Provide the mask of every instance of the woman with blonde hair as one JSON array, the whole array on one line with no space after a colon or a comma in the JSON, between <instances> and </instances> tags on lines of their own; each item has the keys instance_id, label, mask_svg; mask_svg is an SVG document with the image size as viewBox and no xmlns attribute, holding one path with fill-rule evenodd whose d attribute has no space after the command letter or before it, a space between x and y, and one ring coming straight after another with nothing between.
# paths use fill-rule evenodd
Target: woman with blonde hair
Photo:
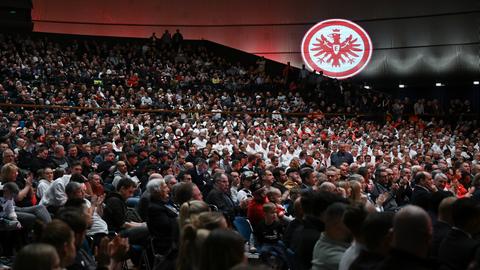
<instances>
[{"instance_id":1,"label":"woman with blonde hair","mask_svg":"<svg viewBox=\"0 0 480 270\"><path fill-rule=\"evenodd\" d=\"M201 213L205 212L209 212L210 210L209 206L203 201L195 200L191 200L193 201L186 202L181 205L179 213L179 225L182 230L185 225L193 223L192 222L192 218L193 219L198 215Z\"/></svg>"},{"instance_id":2,"label":"woman with blonde hair","mask_svg":"<svg viewBox=\"0 0 480 270\"><path fill-rule=\"evenodd\" d=\"M36 219L44 223L48 223L51 221L51 217L44 205L36 205L36 199L32 185L33 176L30 174L26 179L18 181L19 169L14 163L8 163L3 165L0 171L0 180L2 183L11 182L16 183L20 189L15 199L15 209L18 219L25 231L32 229Z\"/></svg>"},{"instance_id":3,"label":"woman with blonde hair","mask_svg":"<svg viewBox=\"0 0 480 270\"><path fill-rule=\"evenodd\" d=\"M200 254L203 243L208 236L211 230L218 229L227 229L228 225L224 215L220 212L214 212L204 211L190 216L190 221L183 226L180 243L179 254L177 262L177 270L190 270L194 269L194 265L199 265L200 259L199 254ZM198 202L200 201L192 201L189 203ZM183 207L188 203L184 203ZM201 205L199 202L197 205Z\"/></svg>"},{"instance_id":4,"label":"woman with blonde hair","mask_svg":"<svg viewBox=\"0 0 480 270\"><path fill-rule=\"evenodd\" d=\"M0 172L0 179L2 183L9 182L15 182L18 175L18 167L13 163L7 163L2 166Z\"/></svg>"},{"instance_id":5,"label":"woman with blonde hair","mask_svg":"<svg viewBox=\"0 0 480 270\"><path fill-rule=\"evenodd\" d=\"M351 189L350 185L348 181L340 181L336 183L336 186L339 188L341 188L343 195L346 198L350 198L351 196ZM344 190L344 194L343 192Z\"/></svg>"},{"instance_id":6,"label":"woman with blonde hair","mask_svg":"<svg viewBox=\"0 0 480 270\"><path fill-rule=\"evenodd\" d=\"M198 229L204 229L211 230L219 228L226 229L228 228L228 224L224 215L220 212L204 212L199 214L192 220L192 224Z\"/></svg>"}]
</instances>

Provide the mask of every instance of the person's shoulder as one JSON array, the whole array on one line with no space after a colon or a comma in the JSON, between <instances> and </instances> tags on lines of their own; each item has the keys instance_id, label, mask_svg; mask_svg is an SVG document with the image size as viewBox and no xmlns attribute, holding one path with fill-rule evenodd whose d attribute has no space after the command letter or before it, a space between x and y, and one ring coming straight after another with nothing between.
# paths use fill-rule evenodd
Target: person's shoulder
<instances>
[{"instance_id":1,"label":"person's shoulder","mask_svg":"<svg viewBox=\"0 0 480 270\"><path fill-rule=\"evenodd\" d=\"M166 210L166 208L165 203L159 200L151 200L149 204L148 203L149 212L150 210L154 210L161 211Z\"/></svg>"},{"instance_id":2,"label":"person's shoulder","mask_svg":"<svg viewBox=\"0 0 480 270\"><path fill-rule=\"evenodd\" d=\"M207 201L210 197L211 199L219 197L222 195L222 192L214 188L211 190L210 191L207 196Z\"/></svg>"},{"instance_id":3,"label":"person's shoulder","mask_svg":"<svg viewBox=\"0 0 480 270\"><path fill-rule=\"evenodd\" d=\"M417 185L416 184L413 190L413 193L415 193L418 195L419 194L426 194L430 192L425 188L421 186Z\"/></svg>"},{"instance_id":4,"label":"person's shoulder","mask_svg":"<svg viewBox=\"0 0 480 270\"><path fill-rule=\"evenodd\" d=\"M63 176L59 178L58 178L52 182L51 186L53 187L66 185L70 180L70 175L65 175Z\"/></svg>"},{"instance_id":5,"label":"person's shoulder","mask_svg":"<svg viewBox=\"0 0 480 270\"><path fill-rule=\"evenodd\" d=\"M123 197L122 199L121 195L116 192L110 192L107 196L105 200L105 203L118 203L119 201L123 202Z\"/></svg>"}]
</instances>

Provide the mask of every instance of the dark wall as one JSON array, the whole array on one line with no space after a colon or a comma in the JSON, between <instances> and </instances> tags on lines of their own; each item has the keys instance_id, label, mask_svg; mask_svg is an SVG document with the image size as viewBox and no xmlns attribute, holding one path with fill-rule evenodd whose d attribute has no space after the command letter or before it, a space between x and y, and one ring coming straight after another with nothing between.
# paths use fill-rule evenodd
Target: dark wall
<instances>
[{"instance_id":1,"label":"dark wall","mask_svg":"<svg viewBox=\"0 0 480 270\"><path fill-rule=\"evenodd\" d=\"M167 29L171 32L179 28L187 39L207 39L218 43L284 63L290 61L294 66L301 67L300 45L303 35L311 26L322 20L332 18L342 18L355 21L364 28L371 36L374 48L371 63L355 79L389 84L401 81L410 85L437 79L462 80L470 80L480 75L480 0L410 0L396 1L374 0L346 0L342 1L306 0L225 1L221 0L199 1L192 0L176 1L146 0L141 1L125 0L105 0L101 1L89 0L34 0L33 18L35 23L35 31L44 32L137 37L149 37L153 31L158 35Z\"/></svg>"},{"instance_id":2,"label":"dark wall","mask_svg":"<svg viewBox=\"0 0 480 270\"><path fill-rule=\"evenodd\" d=\"M32 18L31 16L32 0L2 0L0 3L0 30L6 32L31 32L33 28Z\"/></svg>"}]
</instances>

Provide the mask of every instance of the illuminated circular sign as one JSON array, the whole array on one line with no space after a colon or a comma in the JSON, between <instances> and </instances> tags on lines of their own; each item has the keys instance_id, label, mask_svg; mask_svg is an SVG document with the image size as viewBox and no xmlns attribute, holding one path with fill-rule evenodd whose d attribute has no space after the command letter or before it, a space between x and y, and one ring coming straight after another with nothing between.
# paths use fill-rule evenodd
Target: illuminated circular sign
<instances>
[{"instance_id":1,"label":"illuminated circular sign","mask_svg":"<svg viewBox=\"0 0 480 270\"><path fill-rule=\"evenodd\" d=\"M340 79L344 79L355 75L364 69L370 60L372 52L372 45L371 40L366 31L356 24L350 21L341 19L329 19L321 22L315 25L307 31L302 41L301 50L303 61L310 70L323 71L324 76Z\"/></svg>"}]
</instances>

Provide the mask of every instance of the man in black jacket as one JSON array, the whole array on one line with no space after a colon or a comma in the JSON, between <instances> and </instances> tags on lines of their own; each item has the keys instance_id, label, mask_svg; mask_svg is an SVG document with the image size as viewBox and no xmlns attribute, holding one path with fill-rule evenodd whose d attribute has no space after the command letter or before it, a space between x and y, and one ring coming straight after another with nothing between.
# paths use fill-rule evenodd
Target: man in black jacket
<instances>
[{"instance_id":1,"label":"man in black jacket","mask_svg":"<svg viewBox=\"0 0 480 270\"><path fill-rule=\"evenodd\" d=\"M207 196L212 189L212 187L213 183L212 183L210 175L207 170L208 170L208 166L207 162L203 159L199 158L196 160L196 164L194 168L188 171L192 178L192 182L194 183L198 186L202 193L204 197L208 197Z\"/></svg>"},{"instance_id":2,"label":"man in black jacket","mask_svg":"<svg viewBox=\"0 0 480 270\"><path fill-rule=\"evenodd\" d=\"M387 198L383 204L383 209L386 211L394 211L398 210L398 206L396 200L396 192L398 189L398 184L394 183L395 184L389 183L387 168L382 166L380 166L375 172L374 185L371 194L372 199L375 201L379 196L383 194Z\"/></svg>"},{"instance_id":3,"label":"man in black jacket","mask_svg":"<svg viewBox=\"0 0 480 270\"><path fill-rule=\"evenodd\" d=\"M299 227L294 231L290 247L288 247L294 251L294 262L298 270L311 269L312 265L312 258L314 247L322 232L324 231L325 225L320 218L327 207L334 202L345 202L344 199L335 194L326 192L317 192L309 190L302 193L301 200L301 205L304 212L303 222L303 226Z\"/></svg>"},{"instance_id":4,"label":"man in black jacket","mask_svg":"<svg viewBox=\"0 0 480 270\"><path fill-rule=\"evenodd\" d=\"M232 222L235 216L236 212L236 206L234 202L231 197L229 183L227 175L223 173L218 173L213 176L214 178L214 187L209 193L205 201L209 204L215 205L225 216L229 222Z\"/></svg>"},{"instance_id":5,"label":"man in black jacket","mask_svg":"<svg viewBox=\"0 0 480 270\"><path fill-rule=\"evenodd\" d=\"M454 225L441 244L439 251L439 258L444 264L445 269L466 269L474 257L476 252L480 246L480 241L473 238L473 237L480 232L480 203L470 198L463 198L455 201L452 206L452 216Z\"/></svg>"},{"instance_id":6,"label":"man in black jacket","mask_svg":"<svg viewBox=\"0 0 480 270\"><path fill-rule=\"evenodd\" d=\"M411 203L418 206L422 208L426 211L428 211L431 198L433 192L437 192L437 189L433 182L431 174L427 172L419 172L414 176L415 186L412 195L411 199Z\"/></svg>"},{"instance_id":7,"label":"man in black jacket","mask_svg":"<svg viewBox=\"0 0 480 270\"><path fill-rule=\"evenodd\" d=\"M117 187L117 192L111 192L105 200L104 218L108 225L109 230L117 231L118 232L122 230L135 227L143 226L145 225L139 222L131 221L131 217L129 217L128 209L126 204L126 200L131 197L132 197L137 187L135 182L129 178L125 177L118 182Z\"/></svg>"},{"instance_id":8,"label":"man in black jacket","mask_svg":"<svg viewBox=\"0 0 480 270\"><path fill-rule=\"evenodd\" d=\"M147 223L149 231L154 238L155 250L158 253L164 255L174 255L170 252L176 252L178 244L179 232L179 226L177 220L178 214L175 208L170 203L169 205L170 189L163 179L157 179L150 180L147 186L147 190L150 194L150 202L148 206L148 219Z\"/></svg>"},{"instance_id":9,"label":"man in black jacket","mask_svg":"<svg viewBox=\"0 0 480 270\"><path fill-rule=\"evenodd\" d=\"M338 151L331 155L331 163L332 165L337 167L338 168L341 164L345 162L349 165L352 163L353 163L353 158L352 154L346 151L348 145L344 143L340 143Z\"/></svg>"},{"instance_id":10,"label":"man in black jacket","mask_svg":"<svg viewBox=\"0 0 480 270\"><path fill-rule=\"evenodd\" d=\"M393 227L393 238L392 249L386 259L375 269L380 270L393 270L408 269L417 270L438 269L438 266L434 262L427 259L432 235L432 226L429 215L421 208L417 206L408 205L397 212L394 218Z\"/></svg>"}]
</instances>

